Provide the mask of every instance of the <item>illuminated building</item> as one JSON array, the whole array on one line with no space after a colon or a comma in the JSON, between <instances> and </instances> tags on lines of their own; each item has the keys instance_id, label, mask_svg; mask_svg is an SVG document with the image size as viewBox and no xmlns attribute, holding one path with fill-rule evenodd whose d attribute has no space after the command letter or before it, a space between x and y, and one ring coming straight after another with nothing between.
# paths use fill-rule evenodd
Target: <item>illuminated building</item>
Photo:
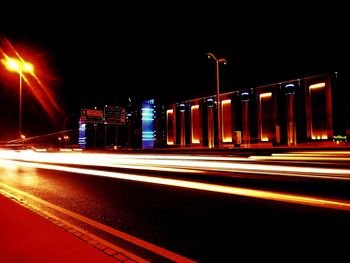
<instances>
[{"instance_id":1,"label":"illuminated building","mask_svg":"<svg viewBox=\"0 0 350 263\"><path fill-rule=\"evenodd\" d=\"M339 88L340 83L337 74L325 74L278 82L262 86L233 91L220 94L220 103L218 103L216 95L165 104L152 99L146 100L141 99L130 101L127 110L126 125L120 127L118 133L120 146L135 149L167 148L171 147L184 148L215 148L252 147L295 146L303 143L322 142L331 142L336 140L347 141L349 137L349 106L346 98ZM90 128L86 126L86 147L96 146L93 137L96 133ZM221 122L218 126L218 105L220 105ZM97 133L97 147L102 145L99 141L102 133ZM218 129L222 131L218 137ZM97 126L97 132L101 129ZM219 138L223 140L219 143Z\"/></svg>"},{"instance_id":2,"label":"illuminated building","mask_svg":"<svg viewBox=\"0 0 350 263\"><path fill-rule=\"evenodd\" d=\"M332 141L334 135L345 135L350 128L346 128L347 117L338 117L339 109L345 109L344 102L335 104L336 99L341 97L340 90L335 89L339 82L336 74L325 74L280 82L248 89L220 94L221 116L220 126L222 134L218 136L217 129L217 99L216 95L169 104L165 106L167 124L165 132L167 138L166 147L219 147L218 138L222 138L221 147L248 147L259 144L266 147L282 145L292 146L302 143Z\"/></svg>"}]
</instances>

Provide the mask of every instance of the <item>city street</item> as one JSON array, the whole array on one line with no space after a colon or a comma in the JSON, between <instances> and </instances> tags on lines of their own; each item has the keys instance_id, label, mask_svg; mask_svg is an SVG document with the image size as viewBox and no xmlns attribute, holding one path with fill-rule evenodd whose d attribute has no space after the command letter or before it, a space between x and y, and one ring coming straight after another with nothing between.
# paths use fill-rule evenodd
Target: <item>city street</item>
<instances>
[{"instance_id":1,"label":"city street","mask_svg":"<svg viewBox=\"0 0 350 263\"><path fill-rule=\"evenodd\" d=\"M77 5L63 3L19 8L14 19L13 12L3 12L4 21L0 33L0 263L171 263L350 262L350 95L349 43L345 33L348 27L346 8L338 4L316 5L263 6L236 9L221 3L187 5L146 3L116 8L112 2Z\"/></svg>"},{"instance_id":2,"label":"city street","mask_svg":"<svg viewBox=\"0 0 350 263\"><path fill-rule=\"evenodd\" d=\"M350 233L350 182L349 155L347 151L277 153L270 155L245 155L141 154L53 153L26 151L5 151L0 152L0 189L18 196L42 210L53 214L151 261L168 262L174 261L174 255L200 262L228 262L275 261L284 262L288 260L309 261L324 259L331 261L349 260L347 239ZM166 258L162 249L174 253Z\"/></svg>"}]
</instances>

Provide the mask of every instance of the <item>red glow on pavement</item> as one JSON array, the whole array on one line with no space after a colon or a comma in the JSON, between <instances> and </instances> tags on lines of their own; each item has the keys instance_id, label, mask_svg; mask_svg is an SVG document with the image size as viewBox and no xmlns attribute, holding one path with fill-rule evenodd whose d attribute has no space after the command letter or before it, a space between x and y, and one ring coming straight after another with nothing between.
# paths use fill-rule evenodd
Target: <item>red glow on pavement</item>
<instances>
[{"instance_id":1,"label":"red glow on pavement","mask_svg":"<svg viewBox=\"0 0 350 263\"><path fill-rule=\"evenodd\" d=\"M35 196L17 189L13 187L0 182L0 193L4 192L4 193L8 195L8 190L15 194L28 198L45 206L55 210L61 213L69 216L79 221L83 222L108 233L118 237L131 243L148 250L176 262L191 263L196 262L192 260L175 253L164 248L143 240L136 237L103 224L94 220L61 207L39 198ZM133 254L118 247L117 251L118 250L122 251L125 254L132 258L138 258L137 262L144 263L149 261L144 260ZM94 235L94 239L98 240L99 238ZM107 241L109 246L114 246L111 244ZM2 190L1 187L5 189L7 190ZM64 172L66 170L62 167ZM54 166L51 167L54 169ZM74 172L74 169L71 171ZM47 213L51 216L51 214Z\"/></svg>"},{"instance_id":2,"label":"red glow on pavement","mask_svg":"<svg viewBox=\"0 0 350 263\"><path fill-rule=\"evenodd\" d=\"M70 235L58 228L53 224L4 197L0 194L0 225L2 225L0 239L0 262L82 262L89 262L93 263L98 262L109 263L116 262L113 258L100 251L89 244L83 242L72 235Z\"/></svg>"}]
</instances>

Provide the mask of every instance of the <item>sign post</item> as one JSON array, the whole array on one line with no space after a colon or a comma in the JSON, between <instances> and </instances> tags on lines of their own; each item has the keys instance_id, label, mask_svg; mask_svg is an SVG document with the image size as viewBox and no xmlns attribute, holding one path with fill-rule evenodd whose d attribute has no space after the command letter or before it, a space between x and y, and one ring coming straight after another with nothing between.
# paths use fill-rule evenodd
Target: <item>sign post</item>
<instances>
[{"instance_id":1,"label":"sign post","mask_svg":"<svg viewBox=\"0 0 350 263\"><path fill-rule=\"evenodd\" d=\"M115 144L116 148L118 144L118 125L125 125L126 116L125 112L126 112L125 108L124 108L117 106L105 106L104 109L104 121L105 125L106 125L110 124L115 125Z\"/></svg>"},{"instance_id":2,"label":"sign post","mask_svg":"<svg viewBox=\"0 0 350 263\"><path fill-rule=\"evenodd\" d=\"M125 108L124 108L117 106L105 106L104 111L104 115L105 119L104 119L106 124L125 125Z\"/></svg>"},{"instance_id":3,"label":"sign post","mask_svg":"<svg viewBox=\"0 0 350 263\"><path fill-rule=\"evenodd\" d=\"M94 146L96 149L97 145L97 124L102 123L103 123L103 110L92 109L82 108L81 111L81 122L82 124L91 123L94 125Z\"/></svg>"}]
</instances>

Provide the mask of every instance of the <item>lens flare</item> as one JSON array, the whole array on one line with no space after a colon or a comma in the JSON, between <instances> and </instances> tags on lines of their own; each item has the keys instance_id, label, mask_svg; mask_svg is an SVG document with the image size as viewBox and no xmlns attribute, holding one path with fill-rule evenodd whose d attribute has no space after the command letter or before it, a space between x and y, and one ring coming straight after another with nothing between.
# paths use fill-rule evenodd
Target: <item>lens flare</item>
<instances>
[{"instance_id":1,"label":"lens flare","mask_svg":"<svg viewBox=\"0 0 350 263\"><path fill-rule=\"evenodd\" d=\"M2 38L0 42L0 60L7 70L18 72L21 76L24 82L40 105L44 110L50 118L51 121L55 121L58 115L62 116L63 112L58 102L48 84L43 81L42 78L37 75L34 70L35 66L31 63L26 61L19 53L11 43L6 38ZM44 72L43 70L39 70L40 74Z\"/></svg>"}]
</instances>

